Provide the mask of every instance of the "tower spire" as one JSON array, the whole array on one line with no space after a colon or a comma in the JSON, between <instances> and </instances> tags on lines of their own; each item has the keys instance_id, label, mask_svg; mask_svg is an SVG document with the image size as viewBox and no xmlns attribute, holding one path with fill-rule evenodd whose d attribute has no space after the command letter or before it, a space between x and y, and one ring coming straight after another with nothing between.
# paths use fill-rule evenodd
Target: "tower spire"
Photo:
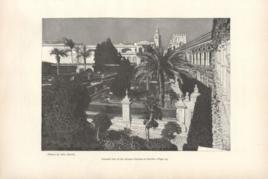
<instances>
[{"instance_id":1,"label":"tower spire","mask_svg":"<svg viewBox=\"0 0 268 179\"><path fill-rule=\"evenodd\" d=\"M159 28L158 23L156 27L156 32L155 33L159 34Z\"/></svg>"},{"instance_id":2,"label":"tower spire","mask_svg":"<svg viewBox=\"0 0 268 179\"><path fill-rule=\"evenodd\" d=\"M160 36L158 24L157 25L156 30L154 36L154 42L156 47L160 47L161 45L161 36Z\"/></svg>"}]
</instances>

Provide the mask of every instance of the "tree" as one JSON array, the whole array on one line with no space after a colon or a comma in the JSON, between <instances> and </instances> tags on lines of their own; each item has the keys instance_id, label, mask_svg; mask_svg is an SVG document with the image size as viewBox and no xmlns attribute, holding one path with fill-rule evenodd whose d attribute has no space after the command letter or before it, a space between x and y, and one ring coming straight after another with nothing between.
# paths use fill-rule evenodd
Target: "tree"
<instances>
[{"instance_id":1,"label":"tree","mask_svg":"<svg viewBox=\"0 0 268 179\"><path fill-rule=\"evenodd\" d=\"M106 64L120 64L121 59L121 55L119 54L117 50L112 43L111 39L109 37L108 39L100 44L97 44L95 52L95 62L94 71L103 71Z\"/></svg>"},{"instance_id":2,"label":"tree","mask_svg":"<svg viewBox=\"0 0 268 179\"><path fill-rule=\"evenodd\" d=\"M52 85L44 88L42 88L42 150L68 150L81 149L85 147L87 149L93 149L97 143L94 136L94 131L86 120L87 118L85 111L87 109L90 102L90 97L85 86L82 85L80 81L70 81L66 79L60 76L53 81Z\"/></svg>"},{"instance_id":3,"label":"tree","mask_svg":"<svg viewBox=\"0 0 268 179\"><path fill-rule=\"evenodd\" d=\"M59 75L59 73L60 61L61 57L66 57L67 55L67 54L66 50L55 48L50 52L50 55L54 55L56 59L57 65L57 75Z\"/></svg>"},{"instance_id":4,"label":"tree","mask_svg":"<svg viewBox=\"0 0 268 179\"><path fill-rule=\"evenodd\" d=\"M150 137L150 129L158 127L158 122L155 120L162 120L162 113L161 109L158 105L158 100L156 98L152 97L147 97L147 99L145 103L144 102L145 108L145 118L143 124L144 122L145 128L145 132L147 141L149 141Z\"/></svg>"},{"instance_id":5,"label":"tree","mask_svg":"<svg viewBox=\"0 0 268 179\"><path fill-rule=\"evenodd\" d=\"M161 105L164 106L165 88L165 82L167 79L171 79L171 78L179 80L180 85L181 84L183 83L181 75L182 73L187 75L188 77L189 75L186 69L193 66L187 62L184 57L184 53L183 53L179 51L174 51L170 49L169 49L165 52L160 48L153 48L155 49L151 49L151 52L147 51L137 54L140 56L142 62L138 67L137 65L135 77L137 81L142 82L145 80L150 81L155 79L158 83L158 95L160 102Z\"/></svg>"},{"instance_id":6,"label":"tree","mask_svg":"<svg viewBox=\"0 0 268 179\"><path fill-rule=\"evenodd\" d=\"M73 53L72 53L75 46L75 43L72 39L64 38L64 45L68 47L71 53L71 60L73 64Z\"/></svg>"},{"instance_id":7,"label":"tree","mask_svg":"<svg viewBox=\"0 0 268 179\"><path fill-rule=\"evenodd\" d=\"M93 118L93 123L95 127L96 131L96 140L99 141L100 141L100 135L99 137L100 133L101 133L105 132L112 124L111 120L110 119L106 114L101 113L96 115Z\"/></svg>"},{"instance_id":8,"label":"tree","mask_svg":"<svg viewBox=\"0 0 268 179\"><path fill-rule=\"evenodd\" d=\"M117 75L115 79L112 84L111 89L113 93L114 94L120 97L124 96L125 94L126 89L130 90L129 89L131 84L131 80L134 68L131 65L129 61L125 59L126 60L122 60L119 67L117 71Z\"/></svg>"},{"instance_id":9,"label":"tree","mask_svg":"<svg viewBox=\"0 0 268 179\"><path fill-rule=\"evenodd\" d=\"M176 122L169 122L165 124L164 128L161 133L161 136L166 139L170 141L170 140L175 138L174 132L175 133L179 134L181 133L181 129L180 125Z\"/></svg>"},{"instance_id":10,"label":"tree","mask_svg":"<svg viewBox=\"0 0 268 179\"><path fill-rule=\"evenodd\" d=\"M86 60L89 56L90 58L91 52L92 51L94 50L88 49L87 49L86 45L84 45L80 48L78 47L76 48L77 56L78 60L81 56L83 59L84 65L84 69L86 72Z\"/></svg>"}]
</instances>

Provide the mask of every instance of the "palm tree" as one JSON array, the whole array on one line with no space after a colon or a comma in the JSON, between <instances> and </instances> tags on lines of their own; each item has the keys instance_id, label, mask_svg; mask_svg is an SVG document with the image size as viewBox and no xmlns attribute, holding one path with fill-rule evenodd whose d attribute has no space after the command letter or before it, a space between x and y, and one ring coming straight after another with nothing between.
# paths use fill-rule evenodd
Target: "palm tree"
<instances>
[{"instance_id":1,"label":"palm tree","mask_svg":"<svg viewBox=\"0 0 268 179\"><path fill-rule=\"evenodd\" d=\"M60 61L61 57L66 57L67 55L67 54L66 50L55 48L51 50L50 55L55 55L56 60L57 64L57 75L59 75L59 73Z\"/></svg>"},{"instance_id":2,"label":"palm tree","mask_svg":"<svg viewBox=\"0 0 268 179\"><path fill-rule=\"evenodd\" d=\"M84 69L86 72L86 59L91 55L91 51L94 51L90 49L87 49L86 45L84 45L80 48L78 48L80 47L76 48L77 58L79 59L81 57L83 58L84 64Z\"/></svg>"},{"instance_id":3,"label":"palm tree","mask_svg":"<svg viewBox=\"0 0 268 179\"><path fill-rule=\"evenodd\" d=\"M71 53L71 60L73 64L73 53L72 52L75 46L75 43L72 39L64 38L64 45L68 47Z\"/></svg>"},{"instance_id":4,"label":"palm tree","mask_svg":"<svg viewBox=\"0 0 268 179\"><path fill-rule=\"evenodd\" d=\"M145 110L145 118L143 122L145 126L145 132L147 141L149 141L150 137L150 129L158 127L159 124L158 123L156 120L162 120L162 113L161 109L158 105L158 99L152 96L147 96L147 100L144 102Z\"/></svg>"},{"instance_id":5,"label":"palm tree","mask_svg":"<svg viewBox=\"0 0 268 179\"><path fill-rule=\"evenodd\" d=\"M186 61L184 56L185 56L183 52L175 51L168 49L165 53L163 49L159 48L155 48L148 52L143 52L139 54L138 54L141 59L142 63L138 66L136 68L136 72L135 77L138 82L142 82L145 80L149 81L154 80L156 80L158 84L158 95L161 105L164 106L165 88L165 81L168 79L174 79L178 80L181 85L183 83L181 75L182 73L188 76L190 76L189 75L187 71L188 68L193 66Z\"/></svg>"}]
</instances>

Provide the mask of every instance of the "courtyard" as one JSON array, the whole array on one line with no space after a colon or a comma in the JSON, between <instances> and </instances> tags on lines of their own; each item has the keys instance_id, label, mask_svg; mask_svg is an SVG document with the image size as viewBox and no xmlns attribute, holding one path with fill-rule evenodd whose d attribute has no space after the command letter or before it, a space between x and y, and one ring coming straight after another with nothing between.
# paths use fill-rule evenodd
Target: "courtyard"
<instances>
[{"instance_id":1,"label":"courtyard","mask_svg":"<svg viewBox=\"0 0 268 179\"><path fill-rule=\"evenodd\" d=\"M212 148L218 145L222 147L228 143L217 144L214 138L219 130L214 130L219 126L213 126L214 122L220 116L217 100L218 98L216 81L219 79L215 75L215 56L218 52L213 50L213 43L212 32L206 33L189 42L186 41L186 34L173 35L170 47L165 47L162 43L160 31L158 26L153 35L153 42L147 41L141 41L132 45L114 44L110 38L93 46L75 42L69 38L63 38L62 43L44 45L43 58L47 60L42 63L42 150L162 150L166 151L173 150L198 150L198 146ZM228 74L224 68L225 72L220 74L220 82L224 84L223 89L228 90ZM224 130L220 135L228 135L228 131Z\"/></svg>"}]
</instances>

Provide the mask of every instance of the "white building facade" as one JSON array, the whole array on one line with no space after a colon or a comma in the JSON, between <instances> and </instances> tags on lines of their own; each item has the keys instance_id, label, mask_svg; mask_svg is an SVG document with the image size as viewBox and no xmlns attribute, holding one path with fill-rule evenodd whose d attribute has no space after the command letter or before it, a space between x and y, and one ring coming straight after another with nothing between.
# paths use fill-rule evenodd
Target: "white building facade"
<instances>
[{"instance_id":1,"label":"white building facade","mask_svg":"<svg viewBox=\"0 0 268 179\"><path fill-rule=\"evenodd\" d=\"M121 55L123 57L127 59L130 63L135 65L139 65L141 61L138 55L139 52L143 52L144 51L146 46L157 47L159 47L160 43L160 36L158 28L153 36L154 40L153 42L147 41L140 41L135 43L129 44L125 44L121 43L117 44L114 44L114 46ZM65 43L59 42L44 42L42 45L42 60L43 62L56 63L55 57L52 55L49 55L53 48L64 49L70 49L63 44ZM82 58L81 59L76 57L77 55L75 49L73 49L72 54L71 56L71 52L69 52L67 57L62 57L60 63L63 65L84 65L84 62ZM94 60L95 56L96 45L86 45L86 48L92 50L91 55L86 59L86 63L88 68L92 68L95 62ZM75 46L81 46L79 44Z\"/></svg>"}]
</instances>

